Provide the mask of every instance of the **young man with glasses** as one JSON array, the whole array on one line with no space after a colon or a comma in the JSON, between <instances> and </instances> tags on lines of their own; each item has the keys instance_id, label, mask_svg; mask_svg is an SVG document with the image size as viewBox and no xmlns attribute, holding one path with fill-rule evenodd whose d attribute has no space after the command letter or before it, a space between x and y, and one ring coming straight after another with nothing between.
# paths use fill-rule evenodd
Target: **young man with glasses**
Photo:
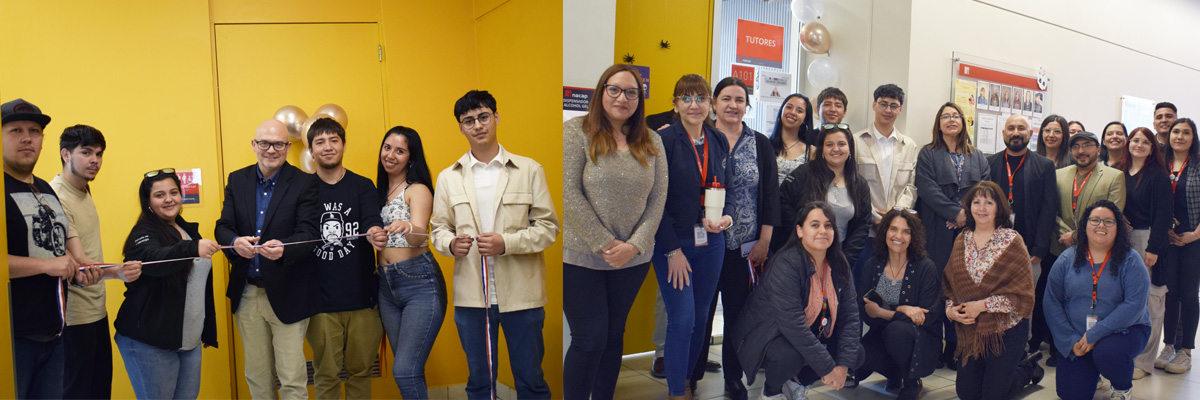
<instances>
[{"instance_id":1,"label":"young man with glasses","mask_svg":"<svg viewBox=\"0 0 1200 400\"><path fill-rule=\"evenodd\" d=\"M868 184L873 212L871 216L873 222L878 223L884 214L895 208L913 209L917 196L915 182L915 164L920 148L914 140L902 134L896 126L897 120L903 110L905 93L901 88L893 84L880 85L874 92L872 108L875 116L874 122L869 128L854 135L858 173ZM872 246L867 245L855 261L855 272L873 254ZM875 230L870 229L870 236L874 238Z\"/></svg>"},{"instance_id":2,"label":"young man with glasses","mask_svg":"<svg viewBox=\"0 0 1200 400\"><path fill-rule=\"evenodd\" d=\"M469 398L486 398L495 392L498 328L503 325L518 398L547 399L552 395L544 379L541 364L544 354L542 331L547 300L543 251L555 242L559 227L543 168L535 160L509 153L498 143L496 130L499 122L496 101L487 91L471 90L455 103L454 114L470 147L468 152L438 175L430 224L432 245L440 254L455 258L453 299L455 324L468 362L469 375L466 391Z\"/></svg>"},{"instance_id":3,"label":"young man with glasses","mask_svg":"<svg viewBox=\"0 0 1200 400\"><path fill-rule=\"evenodd\" d=\"M307 368L303 350L303 344L310 317L320 312L321 298L315 266L311 259L314 243L287 245L282 244L318 239L317 221L320 215L317 179L287 163L288 133L284 124L273 119L260 123L250 144L258 163L230 173L226 184L221 217L216 223L215 236L218 243L233 247L225 252L232 265L227 292L243 344L246 375L252 398L275 398L275 377L280 381L279 398L307 398Z\"/></svg>"},{"instance_id":4,"label":"young man with glasses","mask_svg":"<svg viewBox=\"0 0 1200 400\"><path fill-rule=\"evenodd\" d=\"M1126 190L1123 172L1099 163L1100 143L1096 135L1090 132L1082 131L1070 137L1067 145L1075 164L1056 170L1057 191L1059 200L1057 220L1058 229L1051 245L1049 261L1042 264L1043 270L1048 270L1063 251L1074 244L1074 235L1077 221L1085 218L1083 212L1091 205L1100 200L1110 200L1120 208L1124 208L1126 197ZM1046 361L1047 366L1056 366L1058 356L1051 333L1047 328L1043 333L1044 339L1050 346L1050 358ZM1045 290L1047 275L1044 271L1037 283L1036 290L1037 300ZM1039 300L1034 310L1041 306Z\"/></svg>"},{"instance_id":5,"label":"young man with glasses","mask_svg":"<svg viewBox=\"0 0 1200 400\"><path fill-rule=\"evenodd\" d=\"M1036 293L1029 352L1040 355L1039 348L1048 331L1041 305L1046 280L1056 257L1048 256L1052 242L1058 239L1055 229L1059 200L1056 188L1057 181L1054 162L1027 149L1032 132L1029 120L1021 114L1011 114L1006 121L1002 133L1007 150L990 156L988 160L992 179L1003 191L1011 206L1014 229L1021 235L1030 256L1030 261L1040 284L1036 288Z\"/></svg>"},{"instance_id":6,"label":"young man with glasses","mask_svg":"<svg viewBox=\"0 0 1200 400\"><path fill-rule=\"evenodd\" d=\"M80 284L69 286L64 335L65 363L64 398L111 398L112 364L112 342L106 308L105 284ZM101 168L106 147L104 136L99 130L87 125L75 125L64 130L60 138L60 155L63 166L62 172L50 182L62 205L68 222L67 248L80 264L96 264L104 262L98 214L88 183L95 179ZM122 279L128 282L136 280L140 275L140 265L121 266L87 272L91 278Z\"/></svg>"}]
</instances>

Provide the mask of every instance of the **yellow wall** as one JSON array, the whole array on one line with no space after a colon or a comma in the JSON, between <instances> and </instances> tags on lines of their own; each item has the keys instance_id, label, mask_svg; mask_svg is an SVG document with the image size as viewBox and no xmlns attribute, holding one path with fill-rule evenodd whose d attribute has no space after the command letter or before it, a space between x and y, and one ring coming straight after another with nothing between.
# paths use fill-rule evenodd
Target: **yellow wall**
<instances>
[{"instance_id":1,"label":"yellow wall","mask_svg":"<svg viewBox=\"0 0 1200 400\"><path fill-rule=\"evenodd\" d=\"M653 2L629 0L617 0L614 57L614 62L622 64L625 53L635 56L633 64L650 67L651 84L650 97L646 103L646 115L670 110L675 82L684 75L695 73L710 79L713 0L668 0L661 2ZM655 350L650 340L654 327L653 313L657 287L656 275L651 271L643 285L628 318L625 334L625 354ZM670 49L661 49L659 44L662 39L670 43Z\"/></svg>"},{"instance_id":2,"label":"yellow wall","mask_svg":"<svg viewBox=\"0 0 1200 400\"><path fill-rule=\"evenodd\" d=\"M430 167L437 172L457 159L467 148L452 114L453 101L472 88L490 89L497 96L504 120L500 128L501 142L513 152L537 158L546 168L553 194L561 191L561 160L557 130L561 48L561 4L544 0L470 1L316 1L151 0L32 2L0 1L0 30L11 42L4 46L5 63L0 64L0 98L25 97L54 118L35 174L48 180L58 173L57 134L71 124L86 123L104 131L109 144L104 167L92 187L101 218L106 261L121 260L121 246L136 217L136 188L143 172L163 166L204 169L202 205L185 207L184 218L201 223L201 233L211 233L219 212L225 174L242 165L221 165L213 23L359 22L379 23L384 54L382 69L386 125L410 125L424 136ZM233 367L233 325L224 293L228 268L217 267L214 276L218 313L219 349L205 349L201 398L234 398L236 382L245 380ZM561 393L561 301L560 246L547 251L550 303L546 327L546 377L555 393ZM427 366L428 385L434 387L466 383L466 367L450 309ZM350 134L361 134L346 157L377 157L379 132L354 132L352 122ZM129 398L133 393L114 345L114 397ZM376 398L400 397L387 370L373 382ZM123 284L109 282L109 317L114 319L122 299ZM11 360L10 351L6 328L0 335L0 357ZM502 382L513 387L506 357L501 359ZM448 279L452 277L453 260L437 258ZM0 380L11 383L11 367L0 367ZM532 17L549 23L523 27ZM375 171L356 171L373 179ZM308 55L298 55L292 62L303 62ZM263 60L264 69L275 61Z\"/></svg>"},{"instance_id":3,"label":"yellow wall","mask_svg":"<svg viewBox=\"0 0 1200 400\"><path fill-rule=\"evenodd\" d=\"M15 398L15 391L13 368L14 370L12 347L6 344L11 343L10 308L5 306L0 308L0 360L8 360L0 362L0 398ZM7 229L0 229L0 252L7 255ZM6 280L4 284L0 284L0 299L7 299L9 295L8 285ZM0 277L8 277L8 261L0 262ZM6 212L5 208L0 208L0 220L4 220ZM0 184L0 196L4 196L4 188ZM0 90L0 98L6 98L4 92Z\"/></svg>"}]
</instances>

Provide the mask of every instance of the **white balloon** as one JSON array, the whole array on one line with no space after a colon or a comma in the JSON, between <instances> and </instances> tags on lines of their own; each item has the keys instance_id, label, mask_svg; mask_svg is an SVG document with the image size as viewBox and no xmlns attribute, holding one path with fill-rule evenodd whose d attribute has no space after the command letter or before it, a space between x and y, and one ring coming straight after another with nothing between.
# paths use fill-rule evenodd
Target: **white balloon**
<instances>
[{"instance_id":1,"label":"white balloon","mask_svg":"<svg viewBox=\"0 0 1200 400\"><path fill-rule=\"evenodd\" d=\"M822 17L824 12L824 5L822 0L792 0L790 6L793 16L802 24L813 22Z\"/></svg>"},{"instance_id":2,"label":"white balloon","mask_svg":"<svg viewBox=\"0 0 1200 400\"><path fill-rule=\"evenodd\" d=\"M818 90L835 86L838 80L838 71L835 63L830 58L820 58L813 61L809 66L807 70L808 81Z\"/></svg>"}]
</instances>

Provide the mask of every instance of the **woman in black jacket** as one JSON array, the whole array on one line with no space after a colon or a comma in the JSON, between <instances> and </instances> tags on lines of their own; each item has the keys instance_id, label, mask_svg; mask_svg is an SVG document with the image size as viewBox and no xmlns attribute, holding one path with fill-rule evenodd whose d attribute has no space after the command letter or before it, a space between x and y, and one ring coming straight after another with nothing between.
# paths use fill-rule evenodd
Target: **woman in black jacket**
<instances>
[{"instance_id":1,"label":"woman in black jacket","mask_svg":"<svg viewBox=\"0 0 1200 400\"><path fill-rule=\"evenodd\" d=\"M811 161L798 167L783 180L779 192L781 231L788 232L793 231L799 216L797 210L812 202L821 202L828 206L839 216L837 225L839 237L843 238L840 249L852 266L866 242L871 224L870 194L867 183L858 173L855 158L855 144L848 126L844 124L826 124L822 128L814 145L818 148ZM781 234L771 238L771 250L779 251L791 235Z\"/></svg>"},{"instance_id":2,"label":"woman in black jacket","mask_svg":"<svg viewBox=\"0 0 1200 400\"><path fill-rule=\"evenodd\" d=\"M865 379L877 371L888 379L887 390L901 390L897 399L916 399L922 388L921 378L929 375L934 371L941 348L943 308L940 273L926 254L924 246L924 230L917 215L909 210L892 210L882 218L876 232L874 256L865 263L858 280L857 292L861 294L859 304L862 320L871 328L861 341L867 355L866 362L856 373L856 378ZM872 290L880 296L867 295Z\"/></svg>"},{"instance_id":3,"label":"woman in black jacket","mask_svg":"<svg viewBox=\"0 0 1200 400\"><path fill-rule=\"evenodd\" d=\"M172 168L147 172L139 188L141 213L124 246L125 259L146 262L176 260L155 265L147 265L137 281L126 283L126 294L114 324L117 332L115 340L124 362L137 398L197 398L199 391L201 368L201 345L217 347L212 281L211 258L220 248L215 241L200 238L197 224L185 221L179 214L182 206L180 183Z\"/></svg>"},{"instance_id":4,"label":"woman in black jacket","mask_svg":"<svg viewBox=\"0 0 1200 400\"><path fill-rule=\"evenodd\" d=\"M747 376L748 384L753 384L759 367L766 368L766 380L762 394L762 399L780 399L784 389L802 398L806 386L819 379L834 391L843 387L848 371L858 368L865 358L859 342L860 329L856 294L848 263L841 251L833 210L822 202L812 202L800 209L798 213L802 218L794 229L788 231L789 242L773 257L760 284L750 295L743 313L735 324L732 335L725 339L733 342Z\"/></svg>"}]
</instances>

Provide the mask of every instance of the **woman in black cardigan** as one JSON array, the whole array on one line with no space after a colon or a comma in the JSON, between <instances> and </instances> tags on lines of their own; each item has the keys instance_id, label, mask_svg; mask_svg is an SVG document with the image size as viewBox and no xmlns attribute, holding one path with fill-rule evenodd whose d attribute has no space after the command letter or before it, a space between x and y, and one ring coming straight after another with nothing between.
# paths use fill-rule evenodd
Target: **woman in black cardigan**
<instances>
[{"instance_id":1,"label":"woman in black cardigan","mask_svg":"<svg viewBox=\"0 0 1200 400\"><path fill-rule=\"evenodd\" d=\"M864 379L877 371L888 379L888 391L900 389L898 399L916 399L922 388L921 378L929 375L934 371L941 348L944 307L942 300L941 277L933 263L924 252L924 230L917 215L909 210L892 210L883 217L877 229L874 255L865 263L858 281L857 292L861 293L859 301L861 318L871 328L861 341L867 355L866 361L856 374L859 379ZM881 296L866 296L872 290Z\"/></svg>"},{"instance_id":2,"label":"woman in black cardigan","mask_svg":"<svg viewBox=\"0 0 1200 400\"><path fill-rule=\"evenodd\" d=\"M837 204L852 204L853 214L845 223L845 231L838 234L845 239L841 242L841 249L851 266L866 243L871 223L870 193L866 181L858 174L855 158L855 145L847 124L825 124L818 134L817 149L811 161L798 167L784 179L779 191L781 230L787 232L794 231L798 215L797 210L812 202L822 202L832 207L837 214ZM789 235L778 235L771 240L771 249L776 252L785 244ZM849 198L840 198L847 193Z\"/></svg>"},{"instance_id":3,"label":"woman in black cardigan","mask_svg":"<svg viewBox=\"0 0 1200 400\"><path fill-rule=\"evenodd\" d=\"M188 222L179 215L182 203L179 179L172 168L147 172L139 188L141 213L124 246L125 259L147 262L166 260L186 259L143 267L141 279L128 283L124 299L114 324L117 332L115 338L136 395L140 398L196 398L199 392L202 346L217 347L212 281L211 258L219 249L218 243L199 236L198 224Z\"/></svg>"}]
</instances>

